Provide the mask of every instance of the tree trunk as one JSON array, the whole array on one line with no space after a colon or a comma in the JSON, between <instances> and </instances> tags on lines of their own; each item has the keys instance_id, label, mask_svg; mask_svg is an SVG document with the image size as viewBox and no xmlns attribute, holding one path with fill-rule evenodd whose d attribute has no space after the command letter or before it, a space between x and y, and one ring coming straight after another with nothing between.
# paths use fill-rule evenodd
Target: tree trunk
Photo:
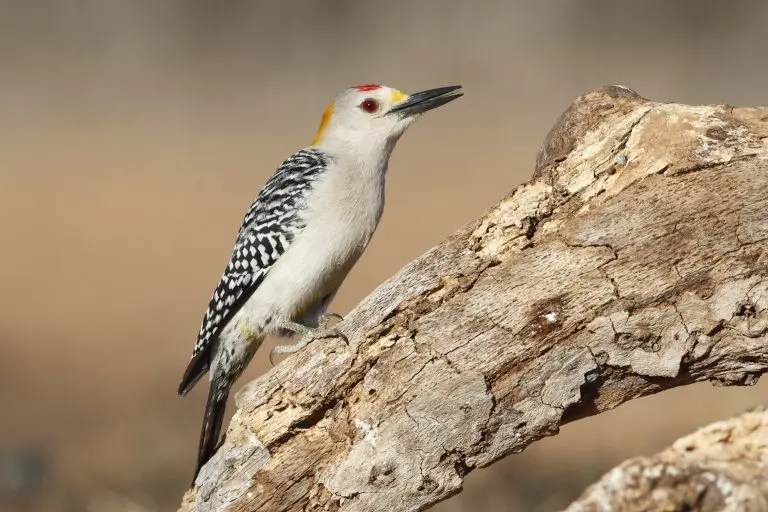
<instances>
[{"instance_id":1,"label":"tree trunk","mask_svg":"<svg viewBox=\"0 0 768 512\"><path fill-rule=\"evenodd\" d=\"M704 512L765 512L768 508L768 413L764 407L729 420L715 423L677 441L668 449L652 457L640 457L628 460L608 473L597 483L586 490L580 498L569 506L565 512L608 512L612 511L637 512L693 511Z\"/></svg>"},{"instance_id":2,"label":"tree trunk","mask_svg":"<svg viewBox=\"0 0 768 512\"><path fill-rule=\"evenodd\" d=\"M388 511L421 510L460 491L465 474L552 434L567 422L605 411L631 399L706 379L718 385L751 385L768 369L768 252L768 109L654 103L623 87L610 86L580 97L558 120L541 149L532 181L520 186L493 208L411 263L379 287L338 325L349 339L349 347L340 339L319 340L243 388L236 397L238 408L220 450L199 475L196 488L186 494L181 510L202 512L307 510Z\"/></svg>"}]
</instances>

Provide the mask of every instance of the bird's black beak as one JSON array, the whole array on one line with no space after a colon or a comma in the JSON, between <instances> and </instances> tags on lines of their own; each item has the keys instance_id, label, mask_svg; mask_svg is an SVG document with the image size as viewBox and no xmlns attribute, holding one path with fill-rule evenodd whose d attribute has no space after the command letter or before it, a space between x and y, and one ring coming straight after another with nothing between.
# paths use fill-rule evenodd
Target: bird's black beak
<instances>
[{"instance_id":1,"label":"bird's black beak","mask_svg":"<svg viewBox=\"0 0 768 512\"><path fill-rule=\"evenodd\" d=\"M408 117L425 112L443 105L463 95L463 92L456 92L462 87L461 85L450 86L437 88L415 93L410 95L402 102L390 109L390 113L398 114L404 117Z\"/></svg>"}]
</instances>

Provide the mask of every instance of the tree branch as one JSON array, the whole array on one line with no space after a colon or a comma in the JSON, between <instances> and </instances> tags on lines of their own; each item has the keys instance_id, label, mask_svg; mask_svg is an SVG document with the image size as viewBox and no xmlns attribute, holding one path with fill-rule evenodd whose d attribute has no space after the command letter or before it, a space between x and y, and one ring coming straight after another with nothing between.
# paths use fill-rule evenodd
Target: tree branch
<instances>
[{"instance_id":1,"label":"tree branch","mask_svg":"<svg viewBox=\"0 0 768 512\"><path fill-rule=\"evenodd\" d=\"M361 511L421 510L460 491L464 476L557 431L566 422L608 410L626 401L673 387L706 380L725 385L752 385L768 367L768 302L765 249L768 245L768 109L652 103L626 88L610 86L581 97L558 119L539 154L534 179L382 284L339 325L351 341L348 347L339 339L319 340L243 388L236 398L238 408L221 449L200 474L197 488L186 494L182 511L328 510Z\"/></svg>"},{"instance_id":2,"label":"tree branch","mask_svg":"<svg viewBox=\"0 0 768 512\"><path fill-rule=\"evenodd\" d=\"M728 420L715 423L677 441L669 448L652 457L640 457L628 460L612 470L598 482L586 490L579 499L570 505L565 512L605 512L616 510L631 512L654 512L692 510L703 512L717 512L725 510L756 512L768 510L768 475L765 469L768 462L768 413L764 407Z\"/></svg>"}]
</instances>

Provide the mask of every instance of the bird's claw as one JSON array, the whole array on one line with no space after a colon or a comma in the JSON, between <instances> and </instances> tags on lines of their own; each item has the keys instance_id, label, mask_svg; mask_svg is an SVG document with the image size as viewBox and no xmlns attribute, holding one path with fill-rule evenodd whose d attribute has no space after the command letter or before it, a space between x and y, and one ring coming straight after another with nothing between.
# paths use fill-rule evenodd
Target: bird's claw
<instances>
[{"instance_id":1,"label":"bird's claw","mask_svg":"<svg viewBox=\"0 0 768 512\"><path fill-rule=\"evenodd\" d=\"M320 317L319 328L326 332L316 337L331 337L329 336L337 337L343 340L346 345L349 345L349 341L347 337L339 328L335 327L328 329L327 325L330 319L335 318L342 322L345 319L339 314L331 312L327 312Z\"/></svg>"},{"instance_id":2,"label":"bird's claw","mask_svg":"<svg viewBox=\"0 0 768 512\"><path fill-rule=\"evenodd\" d=\"M323 313L318 324L318 330L323 332L318 333L314 338L328 338L332 337L337 338L341 338L346 345L349 345L349 340L345 334L338 327L334 327L328 330L328 322L332 317L340 321L344 321L344 317L337 313L332 313Z\"/></svg>"},{"instance_id":3,"label":"bird's claw","mask_svg":"<svg viewBox=\"0 0 768 512\"><path fill-rule=\"evenodd\" d=\"M274 356L281 354L291 354L297 352L316 339L331 337L339 337L348 347L349 341L346 335L337 327L327 328L328 320L335 318L341 321L343 317L337 313L327 312L320 316L317 328L312 329L305 333L299 341L292 345L281 345L273 347L270 351L269 358L271 365L275 367Z\"/></svg>"},{"instance_id":4,"label":"bird's claw","mask_svg":"<svg viewBox=\"0 0 768 512\"><path fill-rule=\"evenodd\" d=\"M322 314L319 321L319 327L324 330L330 319L335 318L339 320L339 321L343 321L343 317L339 314L331 312L327 312Z\"/></svg>"},{"instance_id":5,"label":"bird's claw","mask_svg":"<svg viewBox=\"0 0 768 512\"><path fill-rule=\"evenodd\" d=\"M340 338L348 347L349 345L349 341L347 337L341 330L337 328L333 328L330 332L330 334L332 334L336 337Z\"/></svg>"}]
</instances>

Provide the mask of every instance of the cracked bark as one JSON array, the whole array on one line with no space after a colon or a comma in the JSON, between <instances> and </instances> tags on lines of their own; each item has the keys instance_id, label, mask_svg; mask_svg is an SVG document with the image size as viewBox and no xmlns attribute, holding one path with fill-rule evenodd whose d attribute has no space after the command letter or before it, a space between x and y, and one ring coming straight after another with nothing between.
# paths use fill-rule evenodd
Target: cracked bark
<instances>
[{"instance_id":1,"label":"cracked bark","mask_svg":"<svg viewBox=\"0 0 768 512\"><path fill-rule=\"evenodd\" d=\"M718 512L722 511L757 512L768 510L768 474L765 470L768 460L768 411L762 407L729 420L715 423L676 441L671 447L652 457L638 457L626 461L609 472L595 484L591 486L563 512L596 512L618 510L630 512L681 511Z\"/></svg>"},{"instance_id":2,"label":"cracked bark","mask_svg":"<svg viewBox=\"0 0 768 512\"><path fill-rule=\"evenodd\" d=\"M460 491L464 475L557 432L562 424L618 406L625 401L676 386L707 380L719 385L750 385L768 368L768 280L766 276L768 237L768 109L654 103L623 87L610 86L580 97L558 120L539 153L534 178L381 285L338 325L350 339L348 348L338 339L319 340L246 386L236 395L237 410L222 446L182 501L183 511L328 510L359 511L421 510Z\"/></svg>"}]
</instances>

